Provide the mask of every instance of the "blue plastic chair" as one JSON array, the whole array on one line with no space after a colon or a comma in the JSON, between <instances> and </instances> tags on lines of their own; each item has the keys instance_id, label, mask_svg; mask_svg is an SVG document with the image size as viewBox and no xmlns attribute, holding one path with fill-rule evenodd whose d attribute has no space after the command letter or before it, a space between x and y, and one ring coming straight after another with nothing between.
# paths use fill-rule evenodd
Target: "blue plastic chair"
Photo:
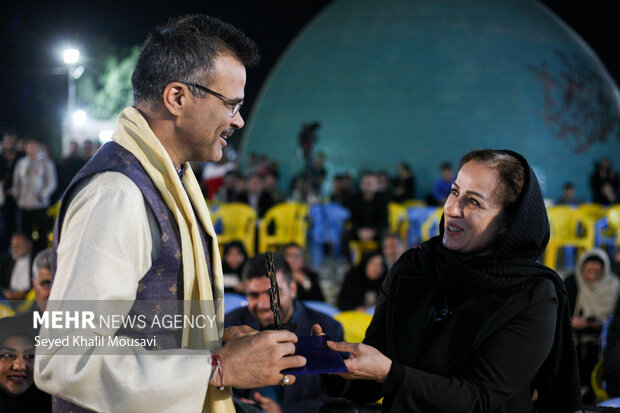
<instances>
[{"instance_id":1,"label":"blue plastic chair","mask_svg":"<svg viewBox=\"0 0 620 413\"><path fill-rule=\"evenodd\" d=\"M600 403L596 406L603 407L620 407L620 397L617 398L611 399L610 399Z\"/></svg>"},{"instance_id":2,"label":"blue plastic chair","mask_svg":"<svg viewBox=\"0 0 620 413\"><path fill-rule=\"evenodd\" d=\"M342 235L345 223L350 218L350 211L338 204L334 203L327 204L319 204L313 205L310 209L309 214L312 224L310 232L310 254L313 266L316 268L320 267L324 257L324 251L323 246L326 244L331 244L334 258L339 258L341 253L340 248Z\"/></svg>"},{"instance_id":3,"label":"blue plastic chair","mask_svg":"<svg viewBox=\"0 0 620 413\"><path fill-rule=\"evenodd\" d=\"M234 293L224 293L224 309L226 314L238 308L243 307L248 305L246 297L242 295Z\"/></svg>"},{"instance_id":4,"label":"blue plastic chair","mask_svg":"<svg viewBox=\"0 0 620 413\"><path fill-rule=\"evenodd\" d=\"M319 301L314 301L311 300L307 301L303 301L303 304L311 309L316 311L321 312L330 316L333 317L341 311L339 309L327 303Z\"/></svg>"},{"instance_id":5,"label":"blue plastic chair","mask_svg":"<svg viewBox=\"0 0 620 413\"><path fill-rule=\"evenodd\" d=\"M407 239L407 248L410 248L421 243L422 241L422 225L436 208L434 207L409 207L407 211L409 223L409 227Z\"/></svg>"}]
</instances>

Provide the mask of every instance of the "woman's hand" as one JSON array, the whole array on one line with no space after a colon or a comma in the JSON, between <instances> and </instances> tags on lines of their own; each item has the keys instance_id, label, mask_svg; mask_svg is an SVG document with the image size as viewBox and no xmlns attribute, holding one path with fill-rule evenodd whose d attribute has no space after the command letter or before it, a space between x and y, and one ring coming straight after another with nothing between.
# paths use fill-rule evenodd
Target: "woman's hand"
<instances>
[{"instance_id":1,"label":"woman's hand","mask_svg":"<svg viewBox=\"0 0 620 413\"><path fill-rule=\"evenodd\" d=\"M360 343L353 343L328 341L327 344L330 349L340 352L352 353L348 359L344 361L349 372L336 374L348 380L355 379L359 379L374 380L380 383L384 383L392 365L392 361L375 348L371 346Z\"/></svg>"}]
</instances>

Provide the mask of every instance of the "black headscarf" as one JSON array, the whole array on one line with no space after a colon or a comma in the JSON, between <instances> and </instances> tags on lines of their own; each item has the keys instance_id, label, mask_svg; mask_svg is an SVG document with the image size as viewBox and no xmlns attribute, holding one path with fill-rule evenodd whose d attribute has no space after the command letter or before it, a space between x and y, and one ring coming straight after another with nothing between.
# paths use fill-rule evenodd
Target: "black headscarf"
<instances>
[{"instance_id":1,"label":"black headscarf","mask_svg":"<svg viewBox=\"0 0 620 413\"><path fill-rule=\"evenodd\" d=\"M567 293L563 282L553 270L537 262L541 256L549 240L550 229L542 194L535 174L525 159L520 155L511 151L505 151L520 161L525 169L525 179L522 191L516 202L515 210L506 232L496 241L490 254L482 256L465 256L447 249L442 242L444 218L440 224L440 235L423 244L417 258L426 273L435 275L431 281L438 288L444 292L448 298L457 300L462 297L479 295L494 291L516 287L530 277L539 277L552 281L557 292L558 300L555 337L551 352L540 369L535 384L539 392L539 406L542 411L572 412L578 410L582 405L575 343L570 318Z\"/></svg>"}]
</instances>

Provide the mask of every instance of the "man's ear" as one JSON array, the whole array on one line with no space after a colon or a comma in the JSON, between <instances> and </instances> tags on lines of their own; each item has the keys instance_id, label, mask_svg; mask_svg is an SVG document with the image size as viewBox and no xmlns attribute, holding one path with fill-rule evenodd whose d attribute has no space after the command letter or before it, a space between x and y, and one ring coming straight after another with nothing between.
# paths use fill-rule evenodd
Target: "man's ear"
<instances>
[{"instance_id":1,"label":"man's ear","mask_svg":"<svg viewBox=\"0 0 620 413\"><path fill-rule=\"evenodd\" d=\"M174 116L178 116L182 114L183 108L185 101L186 96L189 92L185 86L178 82L171 82L165 87L163 94L163 101L164 105L169 112Z\"/></svg>"}]
</instances>

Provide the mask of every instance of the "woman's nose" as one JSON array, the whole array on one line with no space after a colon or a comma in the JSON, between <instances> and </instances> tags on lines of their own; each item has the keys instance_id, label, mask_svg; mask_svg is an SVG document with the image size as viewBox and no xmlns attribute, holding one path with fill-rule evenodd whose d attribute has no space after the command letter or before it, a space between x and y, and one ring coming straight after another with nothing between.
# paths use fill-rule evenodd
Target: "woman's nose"
<instances>
[{"instance_id":1,"label":"woman's nose","mask_svg":"<svg viewBox=\"0 0 620 413\"><path fill-rule=\"evenodd\" d=\"M25 359L23 355L18 355L13 363L13 367L12 365L13 370L21 371L26 369L26 363Z\"/></svg>"},{"instance_id":2,"label":"woman's nose","mask_svg":"<svg viewBox=\"0 0 620 413\"><path fill-rule=\"evenodd\" d=\"M458 217L462 215L462 210L460 205L459 198L453 195L452 195L448 197L444 206L444 213L448 216L454 217Z\"/></svg>"}]
</instances>

